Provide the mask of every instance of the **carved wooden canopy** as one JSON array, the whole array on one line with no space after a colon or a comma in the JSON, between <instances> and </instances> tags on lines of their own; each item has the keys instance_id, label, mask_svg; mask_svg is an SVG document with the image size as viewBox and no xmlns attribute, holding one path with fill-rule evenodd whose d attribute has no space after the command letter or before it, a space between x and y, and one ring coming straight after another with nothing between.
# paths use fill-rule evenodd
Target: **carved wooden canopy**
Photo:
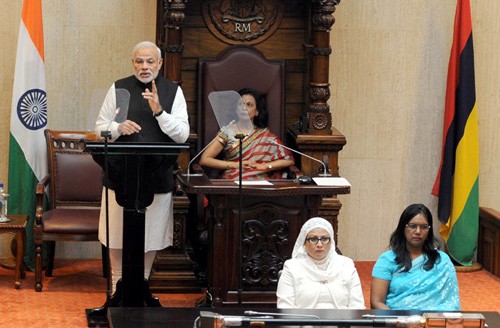
<instances>
[{"instance_id":1,"label":"carved wooden canopy","mask_svg":"<svg viewBox=\"0 0 500 328\"><path fill-rule=\"evenodd\" d=\"M330 44L330 31L335 21L333 15L340 0L169 0L157 0L157 43L164 52L165 59L163 67L165 77L182 85L187 100L190 119L193 123L198 119L196 111L198 89L196 69L198 61L202 58L214 58L227 47L234 44L243 44L255 46L268 59L285 59L286 103L286 126L293 131L295 142L306 139L303 149L314 155L327 156L333 144L337 152L345 143L345 137L332 126L332 117L328 101L330 97L329 64L329 57L332 52ZM311 136L320 138L320 142L314 141ZM309 137L300 139L304 135Z\"/></svg>"}]
</instances>

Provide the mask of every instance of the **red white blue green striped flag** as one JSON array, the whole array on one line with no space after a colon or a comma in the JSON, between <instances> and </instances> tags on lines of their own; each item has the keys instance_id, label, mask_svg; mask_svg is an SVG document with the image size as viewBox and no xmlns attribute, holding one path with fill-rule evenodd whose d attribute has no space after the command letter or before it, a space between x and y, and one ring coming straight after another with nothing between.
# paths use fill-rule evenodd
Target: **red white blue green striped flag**
<instances>
[{"instance_id":1,"label":"red white blue green striped flag","mask_svg":"<svg viewBox=\"0 0 500 328\"><path fill-rule=\"evenodd\" d=\"M474 62L471 13L469 0L458 0L455 18L453 41L448 70L441 165L431 193L439 197L438 208L438 217L442 224L440 231L441 236L445 239L450 256L457 262L465 266L471 265L477 243L479 207L479 154L478 131L478 116L476 104Z\"/></svg>"},{"instance_id":2,"label":"red white blue green striped flag","mask_svg":"<svg viewBox=\"0 0 500 328\"><path fill-rule=\"evenodd\" d=\"M44 59L44 46L42 16L42 0L24 0L19 31L11 112L9 162L9 181L8 186L10 214L28 214L30 217L27 228L27 237L25 261L28 267L33 268L34 259L33 236L33 225L35 214L35 198L36 184L47 174L47 161L45 140L43 131L47 124L47 106Z\"/></svg>"}]
</instances>

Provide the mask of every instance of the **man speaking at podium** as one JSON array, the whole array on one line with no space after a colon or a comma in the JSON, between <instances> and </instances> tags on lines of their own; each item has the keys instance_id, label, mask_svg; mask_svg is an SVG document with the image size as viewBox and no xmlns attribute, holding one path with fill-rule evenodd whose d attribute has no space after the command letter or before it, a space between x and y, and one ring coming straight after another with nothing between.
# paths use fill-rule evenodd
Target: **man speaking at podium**
<instances>
[{"instance_id":1,"label":"man speaking at podium","mask_svg":"<svg viewBox=\"0 0 500 328\"><path fill-rule=\"evenodd\" d=\"M111 131L111 141L120 142L171 142L184 143L190 134L186 101L181 88L173 82L158 75L163 62L160 49L152 42L145 41L137 44L134 48L132 54L133 75L117 81L110 88L103 103L95 125L95 131L99 137L102 131ZM172 191L174 187L173 164L171 160L159 163L159 168L155 168L154 181L154 198L152 203L147 209L145 216L144 274L145 280L149 278L156 252L172 244L173 238L173 208ZM111 270L112 292L116 291L117 281L122 278L123 209L116 201L115 192L116 187L110 173L109 186L109 245ZM99 240L106 246L106 215L104 203L101 209L99 227ZM125 117L118 119L119 113L124 107L129 109ZM115 159L110 156L110 170L113 165L118 166L117 160L119 156ZM103 188L103 201L105 196Z\"/></svg>"}]
</instances>

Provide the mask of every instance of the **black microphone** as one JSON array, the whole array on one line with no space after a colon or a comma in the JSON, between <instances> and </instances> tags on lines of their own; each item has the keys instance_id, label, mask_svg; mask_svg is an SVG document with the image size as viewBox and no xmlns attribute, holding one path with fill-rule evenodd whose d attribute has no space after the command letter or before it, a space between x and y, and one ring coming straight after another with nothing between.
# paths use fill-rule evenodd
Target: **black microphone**
<instances>
[{"instance_id":1,"label":"black microphone","mask_svg":"<svg viewBox=\"0 0 500 328\"><path fill-rule=\"evenodd\" d=\"M188 164L187 173L186 175L191 175L190 173L190 169L191 165L195 159L196 159L204 152L206 148L214 142L217 138L215 137L196 155ZM221 132L225 132L226 129L236 121L234 120L233 120L230 122L225 126L221 128ZM200 175L198 174L192 174L195 175Z\"/></svg>"},{"instance_id":2,"label":"black microphone","mask_svg":"<svg viewBox=\"0 0 500 328\"><path fill-rule=\"evenodd\" d=\"M281 147L285 148L300 155L308 158L320 163L323 167L323 173L318 173L318 176L325 177L332 176L332 174L328 172L327 168L324 162L317 159L313 157L299 151L295 150L291 148L281 144L276 141L276 139L273 139L272 142L278 146ZM308 180L311 181L311 179L312 178L308 177Z\"/></svg>"}]
</instances>

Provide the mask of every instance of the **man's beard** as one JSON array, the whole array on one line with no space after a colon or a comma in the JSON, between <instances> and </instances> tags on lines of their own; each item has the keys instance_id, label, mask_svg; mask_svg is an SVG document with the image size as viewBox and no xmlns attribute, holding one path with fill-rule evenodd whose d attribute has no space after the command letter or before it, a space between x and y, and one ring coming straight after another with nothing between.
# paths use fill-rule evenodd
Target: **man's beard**
<instances>
[{"instance_id":1,"label":"man's beard","mask_svg":"<svg viewBox=\"0 0 500 328\"><path fill-rule=\"evenodd\" d=\"M140 74L135 74L136 78L140 81L145 84L149 83L155 79L156 79L159 73L159 71L155 72L157 73L152 73L152 75L150 77L146 78L141 78Z\"/></svg>"}]
</instances>

